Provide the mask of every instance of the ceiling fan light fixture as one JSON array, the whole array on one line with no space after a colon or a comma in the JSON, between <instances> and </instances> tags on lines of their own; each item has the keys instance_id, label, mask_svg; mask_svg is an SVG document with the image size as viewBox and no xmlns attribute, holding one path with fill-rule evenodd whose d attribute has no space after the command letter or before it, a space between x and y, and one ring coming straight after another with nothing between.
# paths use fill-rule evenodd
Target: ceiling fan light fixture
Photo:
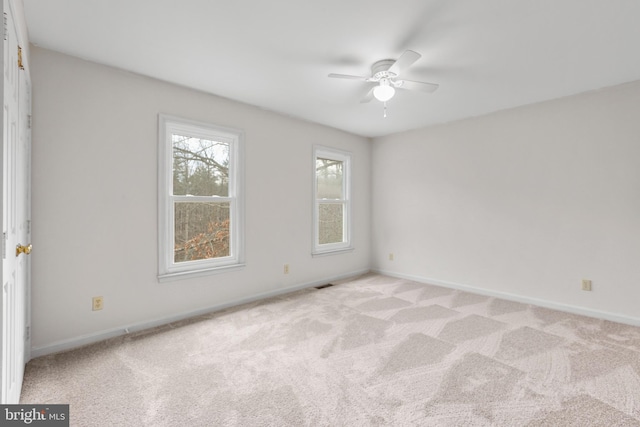
<instances>
[{"instance_id":1,"label":"ceiling fan light fixture","mask_svg":"<svg viewBox=\"0 0 640 427\"><path fill-rule=\"evenodd\" d=\"M381 79L380 84L373 89L373 94L376 99L382 102L385 102L389 100L393 97L395 93L395 89L391 86L388 79Z\"/></svg>"}]
</instances>

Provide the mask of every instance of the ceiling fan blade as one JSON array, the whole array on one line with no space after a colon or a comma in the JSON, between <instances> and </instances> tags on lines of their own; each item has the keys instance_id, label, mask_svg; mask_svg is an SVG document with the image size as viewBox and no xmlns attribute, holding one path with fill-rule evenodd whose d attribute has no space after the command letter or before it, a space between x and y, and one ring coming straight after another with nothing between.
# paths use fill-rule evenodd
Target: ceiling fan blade
<instances>
[{"instance_id":1,"label":"ceiling fan blade","mask_svg":"<svg viewBox=\"0 0 640 427\"><path fill-rule=\"evenodd\" d=\"M388 71L395 74L398 77L402 71L406 69L418 60L421 56L420 54L414 51L410 50L406 50L396 61L389 69Z\"/></svg>"},{"instance_id":2,"label":"ceiling fan blade","mask_svg":"<svg viewBox=\"0 0 640 427\"><path fill-rule=\"evenodd\" d=\"M373 90L375 87L375 86L371 88L360 101L360 103L369 103L374 97Z\"/></svg>"},{"instance_id":3,"label":"ceiling fan blade","mask_svg":"<svg viewBox=\"0 0 640 427\"><path fill-rule=\"evenodd\" d=\"M332 73L328 75L328 77L333 78L349 79L356 80L363 80L363 81L367 79L367 77L350 75L342 74L338 74Z\"/></svg>"},{"instance_id":4,"label":"ceiling fan blade","mask_svg":"<svg viewBox=\"0 0 640 427\"><path fill-rule=\"evenodd\" d=\"M414 81L408 80L402 80L402 84L398 87L401 89L421 91L431 93L438 89L439 85L434 83Z\"/></svg>"}]
</instances>

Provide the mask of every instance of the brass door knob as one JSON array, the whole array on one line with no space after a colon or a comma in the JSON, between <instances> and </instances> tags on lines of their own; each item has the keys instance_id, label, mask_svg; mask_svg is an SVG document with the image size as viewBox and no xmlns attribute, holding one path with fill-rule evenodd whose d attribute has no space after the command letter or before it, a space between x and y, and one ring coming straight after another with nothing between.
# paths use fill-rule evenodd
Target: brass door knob
<instances>
[{"instance_id":1,"label":"brass door knob","mask_svg":"<svg viewBox=\"0 0 640 427\"><path fill-rule=\"evenodd\" d=\"M16 256L18 256L22 253L28 255L31 253L32 249L32 244L29 244L25 246L18 244L16 248Z\"/></svg>"}]
</instances>

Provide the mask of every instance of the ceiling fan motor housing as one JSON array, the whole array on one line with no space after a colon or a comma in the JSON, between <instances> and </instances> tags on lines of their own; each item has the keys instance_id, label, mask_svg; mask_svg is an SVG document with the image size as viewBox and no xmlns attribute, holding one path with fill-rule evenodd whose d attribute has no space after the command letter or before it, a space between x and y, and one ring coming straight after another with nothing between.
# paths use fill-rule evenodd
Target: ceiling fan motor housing
<instances>
[{"instance_id":1,"label":"ceiling fan motor housing","mask_svg":"<svg viewBox=\"0 0 640 427\"><path fill-rule=\"evenodd\" d=\"M390 59L376 61L372 66L371 70L372 76L369 81L377 82L384 78L388 79L392 79L398 76L394 73L387 70L397 61Z\"/></svg>"}]
</instances>

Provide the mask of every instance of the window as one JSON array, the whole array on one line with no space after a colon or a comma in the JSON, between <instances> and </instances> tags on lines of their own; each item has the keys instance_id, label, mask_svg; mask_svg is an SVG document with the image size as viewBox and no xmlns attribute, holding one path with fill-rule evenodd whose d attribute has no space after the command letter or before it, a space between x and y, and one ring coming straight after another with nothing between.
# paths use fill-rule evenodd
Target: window
<instances>
[{"instance_id":1,"label":"window","mask_svg":"<svg viewBox=\"0 0 640 427\"><path fill-rule=\"evenodd\" d=\"M350 231L350 168L351 158L348 153L323 147L316 147L314 151L314 243L313 254L323 254L352 249Z\"/></svg>"},{"instance_id":2,"label":"window","mask_svg":"<svg viewBox=\"0 0 640 427\"><path fill-rule=\"evenodd\" d=\"M159 280L201 274L243 265L243 213L241 172L242 132L236 130L160 115L159 124Z\"/></svg>"}]
</instances>

